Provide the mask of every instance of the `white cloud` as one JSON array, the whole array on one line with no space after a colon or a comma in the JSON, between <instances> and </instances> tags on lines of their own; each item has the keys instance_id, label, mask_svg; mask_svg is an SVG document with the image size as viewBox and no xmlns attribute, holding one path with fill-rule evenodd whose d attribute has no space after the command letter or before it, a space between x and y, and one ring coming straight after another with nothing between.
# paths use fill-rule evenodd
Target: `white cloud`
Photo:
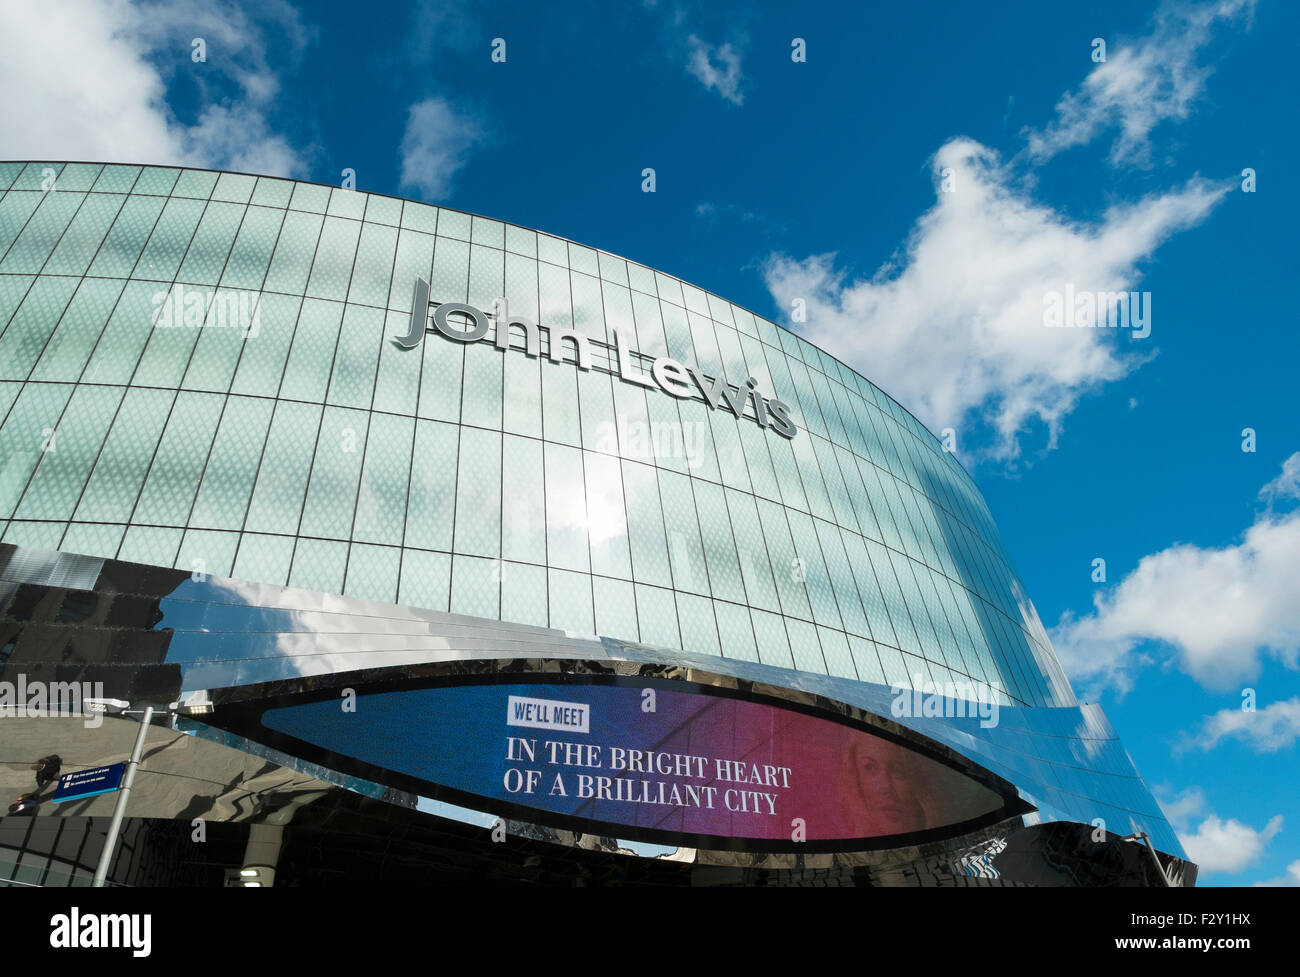
<instances>
[{"instance_id":1,"label":"white cloud","mask_svg":"<svg viewBox=\"0 0 1300 977\"><path fill-rule=\"evenodd\" d=\"M1197 864L1201 874L1219 873L1236 874L1255 864L1263 855L1268 844L1283 827L1283 816L1279 814L1272 817L1263 828L1257 830L1235 819L1224 820L1208 810L1205 795L1199 787L1191 787L1174 797L1161 799L1161 806L1170 822L1174 826L1190 860ZM1193 830L1193 821L1199 822Z\"/></svg>"},{"instance_id":2,"label":"white cloud","mask_svg":"<svg viewBox=\"0 0 1300 977\"><path fill-rule=\"evenodd\" d=\"M1063 420L1086 391L1125 375L1143 360L1142 355L1121 353L1117 340L1132 350L1151 340L1129 343L1127 330L1045 327L1045 297L1072 284L1077 291L1130 291L1140 278L1138 267L1172 233L1200 222L1222 198L1227 189L1196 178L1180 188L1111 209L1093 224L1072 221L1022 192L990 148L961 137L942 146L932 161L937 190L935 204L915 225L900 261L883 265L870 280L851 280L834 266L834 255L817 255L800 261L778 254L765 267L766 285L779 305L789 311L797 298L806 301L807 321L798 328L808 338L877 381L932 428L960 427L971 416L982 416L997 432L991 456L1007 461L1021 454L1020 439L1033 420L1045 424L1049 446L1054 446ZM951 176L953 192L942 191L945 176Z\"/></svg>"},{"instance_id":3,"label":"white cloud","mask_svg":"<svg viewBox=\"0 0 1300 977\"><path fill-rule=\"evenodd\" d=\"M283 175L300 175L306 170L298 153L269 126L265 111L278 89L278 77L267 67L265 40L256 24L236 5L185 2L139 6L119 0L88 0L77 4L16 5L5 11L5 29L0 34L0 89L8 94L0 103L0 158L75 159L175 164L260 171ZM180 121L166 103L168 79L183 71L193 78L201 95L197 118L192 125ZM271 15L291 48L305 42L306 35L289 6L275 2L258 10L261 16ZM191 38L202 37L208 44L207 63L191 62ZM239 91L239 99L221 98L217 91L232 84Z\"/></svg>"},{"instance_id":4,"label":"white cloud","mask_svg":"<svg viewBox=\"0 0 1300 977\"><path fill-rule=\"evenodd\" d=\"M1208 802L1202 789L1195 786L1188 788L1176 796L1168 796L1168 785L1160 784L1155 789L1163 812L1171 825L1180 831L1190 829L1192 821L1206 813Z\"/></svg>"},{"instance_id":5,"label":"white cloud","mask_svg":"<svg viewBox=\"0 0 1300 977\"><path fill-rule=\"evenodd\" d=\"M784 231L785 227L780 222L736 203L716 203L707 201L696 204L695 217L713 227L726 222L738 222L750 231L766 235Z\"/></svg>"},{"instance_id":6,"label":"white cloud","mask_svg":"<svg viewBox=\"0 0 1300 977\"><path fill-rule=\"evenodd\" d=\"M741 70L740 55L730 42L717 46L703 41L694 33L687 38L688 52L687 71L704 85L706 89L715 91L724 98L737 105L743 104L744 94L741 88L745 79Z\"/></svg>"},{"instance_id":7,"label":"white cloud","mask_svg":"<svg viewBox=\"0 0 1300 977\"><path fill-rule=\"evenodd\" d=\"M1300 887L1300 859L1288 865L1283 876L1277 878L1260 881L1255 883L1256 886L1265 887Z\"/></svg>"},{"instance_id":8,"label":"white cloud","mask_svg":"<svg viewBox=\"0 0 1300 977\"><path fill-rule=\"evenodd\" d=\"M1300 452L1296 452L1284 461L1282 471L1279 476L1268 483L1262 488L1258 497L1267 501L1270 506L1279 498L1300 498Z\"/></svg>"},{"instance_id":9,"label":"white cloud","mask_svg":"<svg viewBox=\"0 0 1300 977\"><path fill-rule=\"evenodd\" d=\"M415 188L427 199L436 200L445 198L450 191L452 177L465 163L471 150L482 136L480 126L471 117L457 112L444 98L430 97L411 105L401 149L401 182L403 187Z\"/></svg>"},{"instance_id":10,"label":"white cloud","mask_svg":"<svg viewBox=\"0 0 1300 977\"><path fill-rule=\"evenodd\" d=\"M1205 718L1200 731L1185 742L1183 748L1212 749L1225 739L1234 738L1244 742L1257 752L1275 752L1292 746L1300 736L1300 695L1287 700L1275 702L1262 709L1246 711L1240 708L1227 708Z\"/></svg>"},{"instance_id":11,"label":"white cloud","mask_svg":"<svg viewBox=\"0 0 1300 977\"><path fill-rule=\"evenodd\" d=\"M1133 673L1151 658L1138 647L1145 641L1163 642L1174 649L1178 666L1204 686L1219 692L1259 674L1262 649L1295 669L1300 648L1300 510L1282 516L1260 515L1240 542L1217 549L1180 544L1142 558L1136 569L1114 587L1096 594L1092 613L1077 619L1067 611L1050 635L1064 669L1077 681L1090 681L1098 688L1111 683L1122 690L1131 684Z\"/></svg>"},{"instance_id":12,"label":"white cloud","mask_svg":"<svg viewBox=\"0 0 1300 977\"><path fill-rule=\"evenodd\" d=\"M201 114L197 124L189 130L187 137L193 154L199 159L219 161L208 164L214 168L270 175L305 175L305 169L297 152L284 137L270 131L269 125L260 112L245 105L210 105Z\"/></svg>"},{"instance_id":13,"label":"white cloud","mask_svg":"<svg viewBox=\"0 0 1300 977\"><path fill-rule=\"evenodd\" d=\"M1234 819L1223 820L1213 814L1204 819L1193 833L1180 835L1180 839L1190 859L1198 865L1201 872L1206 874L1220 872L1231 874L1239 873L1257 862L1262 856L1267 845L1282 828L1283 816L1279 814L1271 818L1263 829L1257 830Z\"/></svg>"},{"instance_id":14,"label":"white cloud","mask_svg":"<svg viewBox=\"0 0 1300 977\"><path fill-rule=\"evenodd\" d=\"M410 10L410 26L405 32L403 45L408 58L419 65L431 62L439 52L447 49L464 52L473 48L484 41L483 29L477 21L475 12L451 0L420 0Z\"/></svg>"},{"instance_id":15,"label":"white cloud","mask_svg":"<svg viewBox=\"0 0 1300 977\"><path fill-rule=\"evenodd\" d=\"M1057 105L1057 118L1044 129L1027 131L1027 154L1036 159L1045 159L1068 148L1087 143L1106 130L1118 128L1119 132L1110 154L1112 163L1145 163L1149 155L1149 133L1162 121L1187 119L1212 70L1198 64L1198 56L1211 39L1216 21L1231 19L1242 12L1253 13L1254 0L1219 0L1206 4L1165 3L1156 14L1151 34L1130 43L1115 43L1108 48L1107 60L1094 66L1080 87L1064 95Z\"/></svg>"}]
</instances>

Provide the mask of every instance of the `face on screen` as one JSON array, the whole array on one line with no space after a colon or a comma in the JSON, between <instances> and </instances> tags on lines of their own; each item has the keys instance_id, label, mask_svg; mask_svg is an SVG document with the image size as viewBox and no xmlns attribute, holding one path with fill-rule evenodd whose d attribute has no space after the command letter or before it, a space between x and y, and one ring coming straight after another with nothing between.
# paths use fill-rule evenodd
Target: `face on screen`
<instances>
[{"instance_id":1,"label":"face on screen","mask_svg":"<svg viewBox=\"0 0 1300 977\"><path fill-rule=\"evenodd\" d=\"M880 835L910 832L928 827L925 811L920 800L921 785L914 774L910 752L891 743L873 737L853 736L844 752L843 778L847 789L844 794L850 804L861 805L858 819L865 835Z\"/></svg>"}]
</instances>

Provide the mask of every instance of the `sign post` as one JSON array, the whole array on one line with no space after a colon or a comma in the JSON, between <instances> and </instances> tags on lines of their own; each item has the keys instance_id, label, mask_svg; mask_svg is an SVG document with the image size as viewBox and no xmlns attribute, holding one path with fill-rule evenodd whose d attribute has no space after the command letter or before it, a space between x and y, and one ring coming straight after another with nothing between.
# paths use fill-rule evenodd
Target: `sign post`
<instances>
[{"instance_id":1,"label":"sign post","mask_svg":"<svg viewBox=\"0 0 1300 977\"><path fill-rule=\"evenodd\" d=\"M104 887L107 872L111 863L126 806L152 718L153 709L150 705L145 711L125 774L99 862L92 883L93 887Z\"/></svg>"}]
</instances>

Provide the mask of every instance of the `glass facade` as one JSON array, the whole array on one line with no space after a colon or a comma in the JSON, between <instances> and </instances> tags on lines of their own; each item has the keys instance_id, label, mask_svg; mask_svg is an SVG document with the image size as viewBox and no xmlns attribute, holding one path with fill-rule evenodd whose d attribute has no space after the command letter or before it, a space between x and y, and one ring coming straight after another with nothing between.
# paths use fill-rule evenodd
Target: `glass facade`
<instances>
[{"instance_id":1,"label":"glass facade","mask_svg":"<svg viewBox=\"0 0 1300 977\"><path fill-rule=\"evenodd\" d=\"M554 630L719 661L827 678L844 702L854 687L963 688L1021 715L1057 714L1062 731L1033 730L1044 738L1078 731L1121 748L1101 715L1079 707L972 479L927 429L881 390L794 333L687 283L607 253L511 224L391 197L265 177L161 167L37 162L0 164L0 542ZM459 343L430 330L414 349L393 341L408 332L415 281L426 280L432 304L460 303L541 323L539 356L526 355L522 331L504 351L492 336ZM738 410L621 379L616 333L645 372L663 355L747 393L746 384L789 406L794 438L758 423L757 397ZM550 350L557 329L587 336L592 368L576 369L575 350ZM1160 819L1134 772L1135 788L1119 807ZM955 748L975 757L984 747L949 736ZM1096 787L1051 785L1093 799Z\"/></svg>"},{"instance_id":2,"label":"glass facade","mask_svg":"<svg viewBox=\"0 0 1300 977\"><path fill-rule=\"evenodd\" d=\"M885 684L970 683L1020 705L1069 705L1073 696L971 479L912 416L867 381L791 332L685 283L622 259L531 230L410 201L276 179L154 167L0 163L0 540L600 635ZM488 311L503 296L513 312L593 339L593 370L434 336L412 351L387 341L405 332L415 278L428 279L433 302L466 302ZM748 378L790 405L800 433L789 440L694 397L679 399L619 381L610 351L615 328L645 357L668 355L740 386Z\"/></svg>"}]
</instances>

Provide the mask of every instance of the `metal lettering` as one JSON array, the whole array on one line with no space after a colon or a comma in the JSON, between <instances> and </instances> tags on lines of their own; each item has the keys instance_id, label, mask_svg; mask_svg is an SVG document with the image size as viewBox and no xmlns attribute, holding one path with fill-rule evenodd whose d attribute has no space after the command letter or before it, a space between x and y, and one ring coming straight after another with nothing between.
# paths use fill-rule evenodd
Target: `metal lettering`
<instances>
[{"instance_id":1,"label":"metal lettering","mask_svg":"<svg viewBox=\"0 0 1300 977\"><path fill-rule=\"evenodd\" d=\"M635 352L616 328L613 333L618 375L622 381L649 388L657 388L678 399L693 399L692 379L706 405L715 410L722 404L738 418L745 417L748 404L753 403L753 420L761 427L770 428L789 440L799 431L790 418L790 408L779 400L767 400L758 392L756 379L749 377L744 388L729 384L723 376L712 378L665 355L653 360L649 374L638 363ZM503 300L498 304L493 341L496 348L503 352L513 348L511 331L518 326L525 331L525 355L535 358L541 356L541 333L547 331L549 360L554 363L570 362L586 372L592 368L591 338L573 329L552 329L518 316L507 315ZM466 303L450 302L435 306L432 316L432 328L454 342L469 343L483 339L492 327L487 313ZM407 334L393 338L393 342L405 350L418 346L429 327L429 282L417 276L413 286L411 310ZM469 329L452 324L450 316L460 316L469 323ZM564 343L572 344L566 352Z\"/></svg>"}]
</instances>

